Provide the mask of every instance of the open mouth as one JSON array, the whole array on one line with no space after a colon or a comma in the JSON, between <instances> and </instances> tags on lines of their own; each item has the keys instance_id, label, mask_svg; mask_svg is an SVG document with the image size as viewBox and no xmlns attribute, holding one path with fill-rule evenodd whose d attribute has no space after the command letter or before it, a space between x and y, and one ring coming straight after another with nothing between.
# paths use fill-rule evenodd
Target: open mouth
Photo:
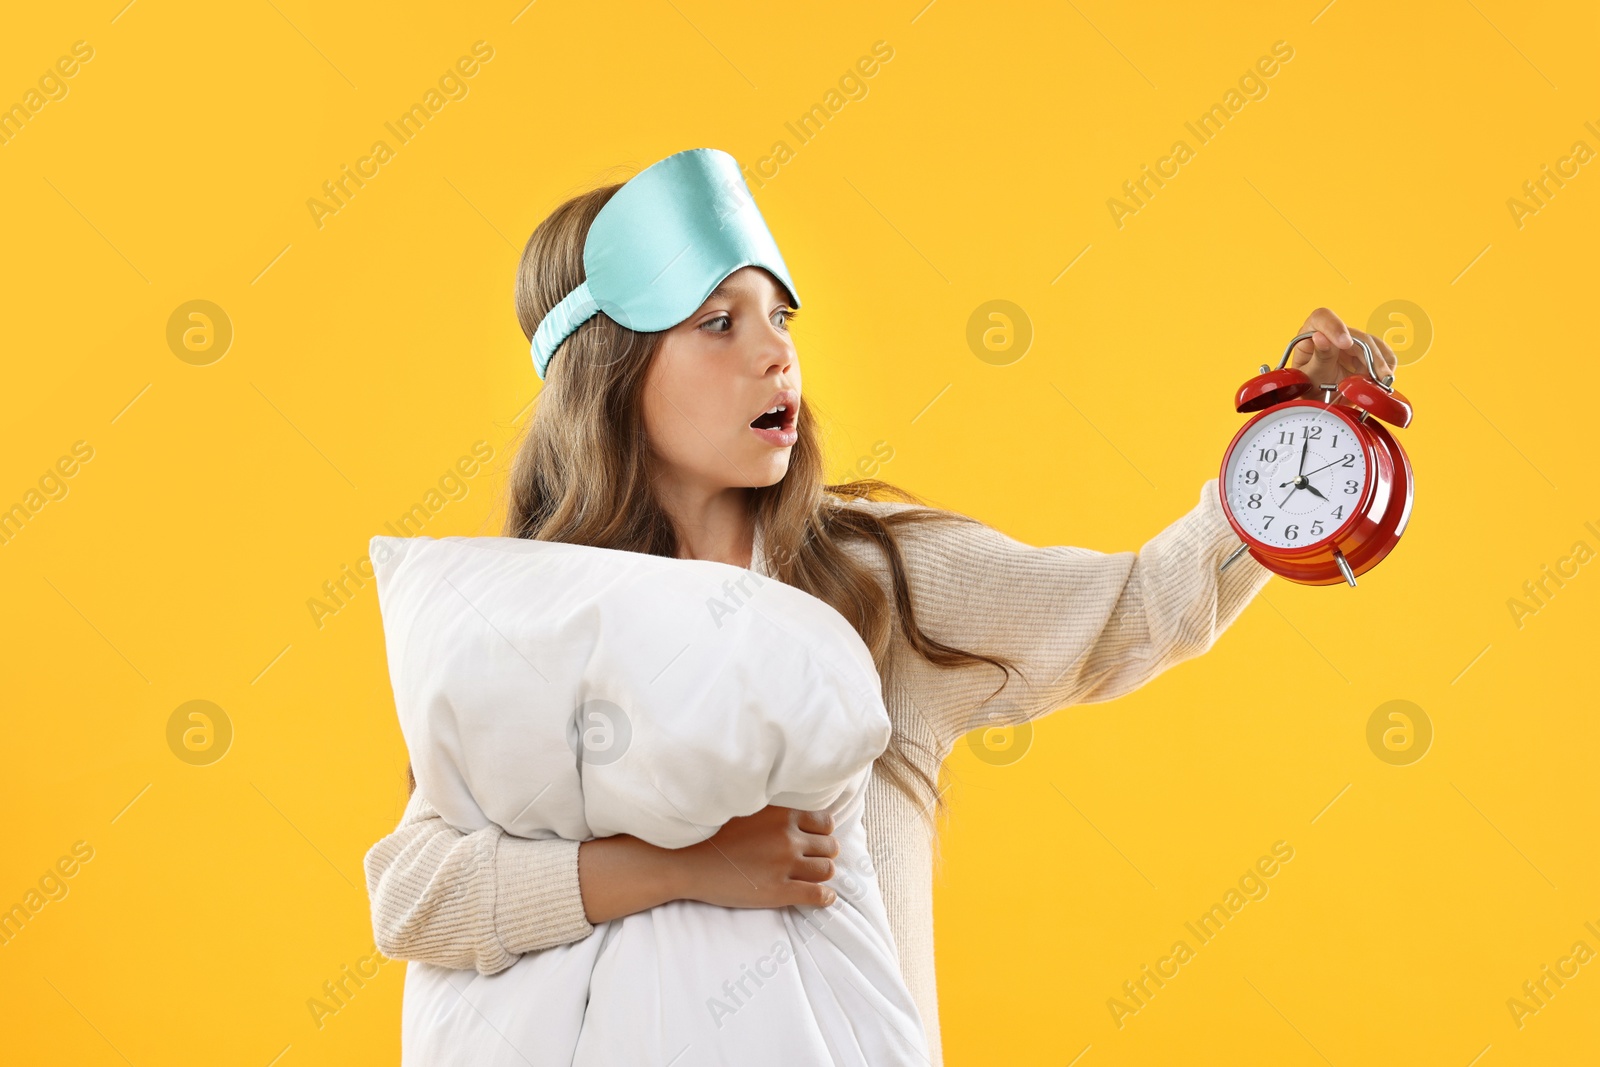
<instances>
[{"instance_id":1,"label":"open mouth","mask_svg":"<svg viewBox=\"0 0 1600 1067\"><path fill-rule=\"evenodd\" d=\"M779 406L776 410L764 412L749 424L753 429L783 429L792 427L793 421L793 412L785 406Z\"/></svg>"},{"instance_id":2,"label":"open mouth","mask_svg":"<svg viewBox=\"0 0 1600 1067\"><path fill-rule=\"evenodd\" d=\"M798 439L796 425L800 404L800 397L797 389L783 388L771 395L766 402L768 407L749 422L749 427L762 441L775 448L789 448L796 444Z\"/></svg>"}]
</instances>

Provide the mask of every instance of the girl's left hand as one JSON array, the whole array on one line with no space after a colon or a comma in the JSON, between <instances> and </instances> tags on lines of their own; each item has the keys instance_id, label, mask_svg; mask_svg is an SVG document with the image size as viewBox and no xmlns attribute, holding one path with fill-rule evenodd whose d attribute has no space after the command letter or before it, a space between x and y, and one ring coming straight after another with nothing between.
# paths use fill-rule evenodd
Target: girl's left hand
<instances>
[{"instance_id":1,"label":"girl's left hand","mask_svg":"<svg viewBox=\"0 0 1600 1067\"><path fill-rule=\"evenodd\" d=\"M1315 331L1313 337L1301 341L1294 346L1289 365L1303 370L1319 388L1326 384L1336 384L1348 374L1367 375L1366 356L1350 335L1359 336L1370 348L1376 377L1381 381L1385 376L1395 374L1397 360L1391 349L1379 338L1367 332L1349 328L1328 308L1316 308L1297 333Z\"/></svg>"}]
</instances>

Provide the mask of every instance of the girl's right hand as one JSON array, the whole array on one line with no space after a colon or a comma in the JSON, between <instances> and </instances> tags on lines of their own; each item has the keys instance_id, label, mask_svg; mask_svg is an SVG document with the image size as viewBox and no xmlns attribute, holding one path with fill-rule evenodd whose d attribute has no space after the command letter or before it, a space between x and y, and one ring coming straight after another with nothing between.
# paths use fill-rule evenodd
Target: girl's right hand
<instances>
[{"instance_id":1,"label":"girl's right hand","mask_svg":"<svg viewBox=\"0 0 1600 1067\"><path fill-rule=\"evenodd\" d=\"M770 805L751 815L732 819L707 840L676 851L683 856L678 872L677 896L726 907L763 908L800 904L828 906L837 896L832 888L819 884L833 877L840 846L833 836L834 818L825 812Z\"/></svg>"}]
</instances>

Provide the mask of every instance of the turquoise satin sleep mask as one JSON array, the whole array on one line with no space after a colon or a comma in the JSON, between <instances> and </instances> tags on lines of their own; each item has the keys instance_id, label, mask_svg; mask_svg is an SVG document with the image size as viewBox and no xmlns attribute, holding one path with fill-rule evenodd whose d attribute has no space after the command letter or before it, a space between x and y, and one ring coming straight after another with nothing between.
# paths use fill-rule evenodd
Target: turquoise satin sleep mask
<instances>
[{"instance_id":1,"label":"turquoise satin sleep mask","mask_svg":"<svg viewBox=\"0 0 1600 1067\"><path fill-rule=\"evenodd\" d=\"M531 349L537 374L542 381L558 345L595 314L601 312L626 328L641 332L663 331L686 320L724 279L743 266L760 266L775 276L787 290L794 308L801 306L788 270L733 157L721 150L701 148L679 152L653 164L625 183L600 210L587 233L583 255L586 278L546 314L533 335Z\"/></svg>"}]
</instances>

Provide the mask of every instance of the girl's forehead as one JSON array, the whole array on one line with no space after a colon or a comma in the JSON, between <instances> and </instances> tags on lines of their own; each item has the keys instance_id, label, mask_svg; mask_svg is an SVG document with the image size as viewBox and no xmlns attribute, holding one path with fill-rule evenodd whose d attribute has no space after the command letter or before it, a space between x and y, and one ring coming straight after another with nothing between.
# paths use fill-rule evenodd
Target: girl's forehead
<instances>
[{"instance_id":1,"label":"girl's forehead","mask_svg":"<svg viewBox=\"0 0 1600 1067\"><path fill-rule=\"evenodd\" d=\"M745 295L764 297L771 295L786 295L783 286L765 269L755 266L745 266L736 270L725 278L709 294L706 303L721 298L728 298Z\"/></svg>"}]
</instances>

